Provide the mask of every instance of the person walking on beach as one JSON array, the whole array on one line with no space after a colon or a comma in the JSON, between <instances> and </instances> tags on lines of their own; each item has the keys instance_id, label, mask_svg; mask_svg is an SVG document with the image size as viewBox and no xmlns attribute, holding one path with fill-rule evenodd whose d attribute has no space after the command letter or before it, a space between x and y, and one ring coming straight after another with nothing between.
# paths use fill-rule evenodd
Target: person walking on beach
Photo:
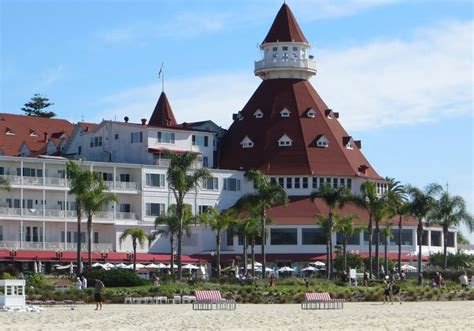
<instances>
[{"instance_id":1,"label":"person walking on beach","mask_svg":"<svg viewBox=\"0 0 474 331\"><path fill-rule=\"evenodd\" d=\"M95 310L102 310L102 301L103 303L102 296L102 291L105 287L105 286L102 281L97 278L95 280L95 291L94 300L96 304L96 306Z\"/></svg>"},{"instance_id":2,"label":"person walking on beach","mask_svg":"<svg viewBox=\"0 0 474 331\"><path fill-rule=\"evenodd\" d=\"M393 302L391 298L391 288L389 282L386 280L384 280L383 285L384 285L383 300L383 304L388 303L389 300Z\"/></svg>"},{"instance_id":3,"label":"person walking on beach","mask_svg":"<svg viewBox=\"0 0 474 331\"><path fill-rule=\"evenodd\" d=\"M392 282L391 285L391 301L393 305L393 299L394 297L398 300L400 304L402 304L402 300L400 296L400 286Z\"/></svg>"},{"instance_id":4,"label":"person walking on beach","mask_svg":"<svg viewBox=\"0 0 474 331\"><path fill-rule=\"evenodd\" d=\"M88 285L87 280L83 274L81 277L82 289L85 289L83 290L87 289Z\"/></svg>"},{"instance_id":5,"label":"person walking on beach","mask_svg":"<svg viewBox=\"0 0 474 331\"><path fill-rule=\"evenodd\" d=\"M465 270L464 273L459 277L460 283L462 288L465 289L467 288L469 284L468 280L467 273Z\"/></svg>"},{"instance_id":6,"label":"person walking on beach","mask_svg":"<svg viewBox=\"0 0 474 331\"><path fill-rule=\"evenodd\" d=\"M363 284L366 288L368 285L368 279L369 277L367 269L365 269L363 276Z\"/></svg>"},{"instance_id":7,"label":"person walking on beach","mask_svg":"<svg viewBox=\"0 0 474 331\"><path fill-rule=\"evenodd\" d=\"M76 285L77 289L81 290L82 288L82 282L80 278L78 276L76 280Z\"/></svg>"}]
</instances>

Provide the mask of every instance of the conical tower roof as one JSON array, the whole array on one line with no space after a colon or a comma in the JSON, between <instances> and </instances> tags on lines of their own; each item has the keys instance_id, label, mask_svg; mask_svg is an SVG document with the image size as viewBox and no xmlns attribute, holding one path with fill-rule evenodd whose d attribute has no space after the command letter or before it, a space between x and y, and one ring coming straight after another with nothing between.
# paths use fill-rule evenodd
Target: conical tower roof
<instances>
[{"instance_id":1,"label":"conical tower roof","mask_svg":"<svg viewBox=\"0 0 474 331\"><path fill-rule=\"evenodd\" d=\"M165 127L169 127L176 126L177 124L176 120L169 102L167 97L164 91L163 91L160 96L151 117L149 121L149 126Z\"/></svg>"},{"instance_id":2,"label":"conical tower roof","mask_svg":"<svg viewBox=\"0 0 474 331\"><path fill-rule=\"evenodd\" d=\"M300 28L293 14L288 5L287 6L285 2L280 9L269 31L262 44L276 42L295 42L308 43L308 42Z\"/></svg>"},{"instance_id":3,"label":"conical tower roof","mask_svg":"<svg viewBox=\"0 0 474 331\"><path fill-rule=\"evenodd\" d=\"M220 168L242 170L259 169L268 175L348 176L358 176L375 179L381 179L364 156L359 147L361 143L353 141L351 148L347 148L347 143L352 140L337 119L338 114L332 112L307 80L297 79L275 79L263 81L240 113L239 117L230 127L221 147ZM291 141L291 146L280 146L278 142L285 134ZM316 142L323 137L328 141L328 147L319 147ZM244 148L242 142L247 137L253 144L252 148ZM289 113L288 117L282 116L281 112L286 109Z\"/></svg>"}]
</instances>

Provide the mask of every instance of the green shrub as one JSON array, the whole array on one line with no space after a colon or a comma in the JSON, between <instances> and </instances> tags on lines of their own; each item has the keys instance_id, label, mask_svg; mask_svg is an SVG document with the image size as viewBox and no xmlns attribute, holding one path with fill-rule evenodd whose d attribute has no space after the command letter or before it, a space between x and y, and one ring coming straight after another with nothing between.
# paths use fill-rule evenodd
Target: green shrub
<instances>
[{"instance_id":1,"label":"green shrub","mask_svg":"<svg viewBox=\"0 0 474 331\"><path fill-rule=\"evenodd\" d=\"M103 282L106 287L120 287L139 286L144 285L149 283L136 275L132 270L124 269L102 270L97 270L93 269L86 272L85 276L88 280L89 286L93 287L95 284L95 279L99 279Z\"/></svg>"}]
</instances>

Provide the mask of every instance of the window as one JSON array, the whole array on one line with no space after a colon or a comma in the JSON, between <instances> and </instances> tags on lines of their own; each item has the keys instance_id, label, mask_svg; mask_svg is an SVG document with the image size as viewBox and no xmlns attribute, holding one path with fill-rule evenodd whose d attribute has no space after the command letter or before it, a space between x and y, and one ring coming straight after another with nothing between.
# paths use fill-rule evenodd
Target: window
<instances>
[{"instance_id":1,"label":"window","mask_svg":"<svg viewBox=\"0 0 474 331\"><path fill-rule=\"evenodd\" d=\"M439 231L431 231L431 246L438 246L438 247L442 246L441 241L441 232Z\"/></svg>"},{"instance_id":2,"label":"window","mask_svg":"<svg viewBox=\"0 0 474 331\"><path fill-rule=\"evenodd\" d=\"M23 171L21 171L21 168L17 168L17 176L21 176L22 175L26 177L43 177L43 173L42 169L28 168L23 168Z\"/></svg>"},{"instance_id":3,"label":"window","mask_svg":"<svg viewBox=\"0 0 474 331\"><path fill-rule=\"evenodd\" d=\"M337 178L333 178L333 187L337 189L338 187L338 179Z\"/></svg>"},{"instance_id":4,"label":"window","mask_svg":"<svg viewBox=\"0 0 474 331\"><path fill-rule=\"evenodd\" d=\"M120 182L130 182L130 174L120 174L119 176Z\"/></svg>"},{"instance_id":5,"label":"window","mask_svg":"<svg viewBox=\"0 0 474 331\"><path fill-rule=\"evenodd\" d=\"M281 228L277 229L271 229L270 234L271 232L271 245L297 245L297 229L295 228Z\"/></svg>"},{"instance_id":6,"label":"window","mask_svg":"<svg viewBox=\"0 0 474 331\"><path fill-rule=\"evenodd\" d=\"M286 178L286 187L287 189L291 189L292 187L292 179L293 178L290 177Z\"/></svg>"},{"instance_id":7,"label":"window","mask_svg":"<svg viewBox=\"0 0 474 331\"><path fill-rule=\"evenodd\" d=\"M302 187L303 189L308 188L308 179L307 177L303 177L302 180Z\"/></svg>"},{"instance_id":8,"label":"window","mask_svg":"<svg viewBox=\"0 0 474 331\"><path fill-rule=\"evenodd\" d=\"M157 187L164 187L165 185L165 175L163 174L155 174L147 173L146 176L146 186Z\"/></svg>"},{"instance_id":9,"label":"window","mask_svg":"<svg viewBox=\"0 0 474 331\"><path fill-rule=\"evenodd\" d=\"M317 143L317 147L321 147L324 148L329 147L329 142L326 140L318 140Z\"/></svg>"},{"instance_id":10,"label":"window","mask_svg":"<svg viewBox=\"0 0 474 331\"><path fill-rule=\"evenodd\" d=\"M350 245L360 245L360 233L357 233L352 236L348 238L347 239L347 244ZM336 238L336 245L342 245L343 243L343 238L344 240L342 233L338 232L337 231Z\"/></svg>"},{"instance_id":11,"label":"window","mask_svg":"<svg viewBox=\"0 0 474 331\"><path fill-rule=\"evenodd\" d=\"M280 113L281 117L290 117L290 111L286 108L284 108Z\"/></svg>"},{"instance_id":12,"label":"window","mask_svg":"<svg viewBox=\"0 0 474 331\"><path fill-rule=\"evenodd\" d=\"M275 64L278 60L278 49L277 47L273 47L272 51L273 50L272 58L273 56L273 61Z\"/></svg>"},{"instance_id":13,"label":"window","mask_svg":"<svg viewBox=\"0 0 474 331\"><path fill-rule=\"evenodd\" d=\"M42 227L36 227L26 226L25 229L25 241L30 242L42 242L43 240L43 234Z\"/></svg>"},{"instance_id":14,"label":"window","mask_svg":"<svg viewBox=\"0 0 474 331\"><path fill-rule=\"evenodd\" d=\"M139 143L143 142L143 133L141 132L132 132L131 135L131 143Z\"/></svg>"},{"instance_id":15,"label":"window","mask_svg":"<svg viewBox=\"0 0 474 331\"><path fill-rule=\"evenodd\" d=\"M119 206L119 212L124 213L130 213L131 210L130 205L131 204L125 203L121 203Z\"/></svg>"},{"instance_id":16,"label":"window","mask_svg":"<svg viewBox=\"0 0 474 331\"><path fill-rule=\"evenodd\" d=\"M450 247L455 247L455 233L453 232L448 232L447 241L447 246Z\"/></svg>"},{"instance_id":17,"label":"window","mask_svg":"<svg viewBox=\"0 0 474 331\"><path fill-rule=\"evenodd\" d=\"M319 180L319 187L321 187L324 183L324 178L320 177Z\"/></svg>"},{"instance_id":18,"label":"window","mask_svg":"<svg viewBox=\"0 0 474 331\"><path fill-rule=\"evenodd\" d=\"M252 148L254 145L253 141L247 136L245 136L243 140L239 143L242 145L242 148Z\"/></svg>"},{"instance_id":19,"label":"window","mask_svg":"<svg viewBox=\"0 0 474 331\"><path fill-rule=\"evenodd\" d=\"M3 241L3 226L0 225L0 241Z\"/></svg>"},{"instance_id":20,"label":"window","mask_svg":"<svg viewBox=\"0 0 474 331\"><path fill-rule=\"evenodd\" d=\"M90 140L90 147L98 147L102 146L102 139L101 135L100 137L95 136L97 137L91 137Z\"/></svg>"},{"instance_id":21,"label":"window","mask_svg":"<svg viewBox=\"0 0 474 331\"><path fill-rule=\"evenodd\" d=\"M208 179L202 183L202 189L205 190L218 190L218 178L214 177Z\"/></svg>"},{"instance_id":22,"label":"window","mask_svg":"<svg viewBox=\"0 0 474 331\"><path fill-rule=\"evenodd\" d=\"M345 187L345 179L344 178L340 178L340 187Z\"/></svg>"},{"instance_id":23,"label":"window","mask_svg":"<svg viewBox=\"0 0 474 331\"><path fill-rule=\"evenodd\" d=\"M99 234L98 232L94 232L93 235L93 242L94 244L98 244L99 242Z\"/></svg>"},{"instance_id":24,"label":"window","mask_svg":"<svg viewBox=\"0 0 474 331\"><path fill-rule=\"evenodd\" d=\"M234 244L234 232L232 228L228 228L226 232L226 245L229 246L233 246Z\"/></svg>"},{"instance_id":25,"label":"window","mask_svg":"<svg viewBox=\"0 0 474 331\"><path fill-rule=\"evenodd\" d=\"M303 228L302 231L302 244L305 245L326 245L326 239L323 231L319 228Z\"/></svg>"},{"instance_id":26,"label":"window","mask_svg":"<svg viewBox=\"0 0 474 331\"><path fill-rule=\"evenodd\" d=\"M316 117L316 113L313 109L309 109L307 112L307 117L310 118L314 118Z\"/></svg>"},{"instance_id":27,"label":"window","mask_svg":"<svg viewBox=\"0 0 474 331\"><path fill-rule=\"evenodd\" d=\"M146 203L146 216L158 216L165 213L165 204L159 203Z\"/></svg>"},{"instance_id":28,"label":"window","mask_svg":"<svg viewBox=\"0 0 474 331\"><path fill-rule=\"evenodd\" d=\"M208 168L209 166L209 158L206 156L204 156L203 159L203 167Z\"/></svg>"},{"instance_id":29,"label":"window","mask_svg":"<svg viewBox=\"0 0 474 331\"><path fill-rule=\"evenodd\" d=\"M315 189L318 187L317 182L317 177L313 177L312 180L312 188Z\"/></svg>"},{"instance_id":30,"label":"window","mask_svg":"<svg viewBox=\"0 0 474 331\"><path fill-rule=\"evenodd\" d=\"M347 188L350 189L352 188L352 180L353 179L349 178L347 180Z\"/></svg>"},{"instance_id":31,"label":"window","mask_svg":"<svg viewBox=\"0 0 474 331\"><path fill-rule=\"evenodd\" d=\"M232 191L240 191L240 180L232 178L225 178L224 181L224 185L223 190Z\"/></svg>"},{"instance_id":32,"label":"window","mask_svg":"<svg viewBox=\"0 0 474 331\"><path fill-rule=\"evenodd\" d=\"M258 109L254 112L253 116L254 114L255 118L263 118L263 112L259 109Z\"/></svg>"},{"instance_id":33,"label":"window","mask_svg":"<svg viewBox=\"0 0 474 331\"><path fill-rule=\"evenodd\" d=\"M279 177L278 180L279 185L282 187L284 187L284 178L283 177Z\"/></svg>"},{"instance_id":34,"label":"window","mask_svg":"<svg viewBox=\"0 0 474 331\"><path fill-rule=\"evenodd\" d=\"M294 180L294 187L295 189L299 189L300 187L300 179L299 177L295 177Z\"/></svg>"},{"instance_id":35,"label":"window","mask_svg":"<svg viewBox=\"0 0 474 331\"><path fill-rule=\"evenodd\" d=\"M82 146L78 146L78 155L81 155L82 153Z\"/></svg>"},{"instance_id":36,"label":"window","mask_svg":"<svg viewBox=\"0 0 474 331\"><path fill-rule=\"evenodd\" d=\"M212 206L208 205L199 205L198 210L198 214L200 215L208 212Z\"/></svg>"},{"instance_id":37,"label":"window","mask_svg":"<svg viewBox=\"0 0 474 331\"><path fill-rule=\"evenodd\" d=\"M281 147L288 147L292 145L292 141L285 133L278 141L278 145Z\"/></svg>"},{"instance_id":38,"label":"window","mask_svg":"<svg viewBox=\"0 0 474 331\"><path fill-rule=\"evenodd\" d=\"M115 140L118 140L119 136L118 134L115 134Z\"/></svg>"},{"instance_id":39,"label":"window","mask_svg":"<svg viewBox=\"0 0 474 331\"><path fill-rule=\"evenodd\" d=\"M163 143L174 144L175 142L175 133L169 132L158 132L158 141L159 143Z\"/></svg>"},{"instance_id":40,"label":"window","mask_svg":"<svg viewBox=\"0 0 474 331\"><path fill-rule=\"evenodd\" d=\"M208 136L197 135L193 135L192 138L192 145L196 146L200 146L207 147L208 145Z\"/></svg>"},{"instance_id":41,"label":"window","mask_svg":"<svg viewBox=\"0 0 474 331\"><path fill-rule=\"evenodd\" d=\"M86 241L86 233L81 231L80 236L81 243L85 243ZM74 243L78 243L78 233L77 231L73 233L73 241Z\"/></svg>"},{"instance_id":42,"label":"window","mask_svg":"<svg viewBox=\"0 0 474 331\"><path fill-rule=\"evenodd\" d=\"M413 245L413 230L409 229L402 229L402 245ZM399 244L399 229L392 229L393 237L391 241L392 242L397 245ZM364 244L366 244L365 241Z\"/></svg>"}]
</instances>

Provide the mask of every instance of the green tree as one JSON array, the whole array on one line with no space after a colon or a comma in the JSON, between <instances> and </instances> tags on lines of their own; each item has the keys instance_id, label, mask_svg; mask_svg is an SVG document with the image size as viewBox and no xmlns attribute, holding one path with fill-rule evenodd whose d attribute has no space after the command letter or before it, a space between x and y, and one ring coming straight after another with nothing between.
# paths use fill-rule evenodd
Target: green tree
<instances>
[{"instance_id":1,"label":"green tree","mask_svg":"<svg viewBox=\"0 0 474 331\"><path fill-rule=\"evenodd\" d=\"M327 268L328 270L328 277L332 279L332 261L333 249L332 236L334 224L332 223L334 222L333 217L334 209L343 207L345 203L351 199L351 194L350 190L344 187L335 188L328 183L324 183L324 184L320 186L319 190L311 193L310 197L313 202L318 198L322 199L325 202L329 209L327 217L328 227L329 232L330 231L331 235L328 242L329 248L329 256Z\"/></svg>"},{"instance_id":2,"label":"green tree","mask_svg":"<svg viewBox=\"0 0 474 331\"><path fill-rule=\"evenodd\" d=\"M252 193L248 193L242 196L237 202L235 206L237 210L247 209L258 210L259 214L262 237L262 241L261 246L263 278L266 278L266 253L265 255L266 237L267 211L271 207L284 204L287 205L288 201L288 197L285 191L278 183L270 181L268 177L258 170L250 170L245 173L245 178L253 183L254 187L254 191Z\"/></svg>"},{"instance_id":3,"label":"green tree","mask_svg":"<svg viewBox=\"0 0 474 331\"><path fill-rule=\"evenodd\" d=\"M174 274L174 249L175 237L179 230L179 220L177 215L177 211L176 204L172 204L174 205L169 206L168 210L166 214L159 215L155 220L155 227L156 231L153 232L150 237L150 245L151 247L151 242L161 235L169 238L170 244L170 269L172 274ZM185 203L183 211L183 230L185 234L189 237L191 234L191 226L193 218L192 211L192 206Z\"/></svg>"},{"instance_id":4,"label":"green tree","mask_svg":"<svg viewBox=\"0 0 474 331\"><path fill-rule=\"evenodd\" d=\"M343 259L343 270L347 271L347 251L348 239L354 235L359 233L362 229L359 227L355 226L353 222L360 219L359 215L350 214L346 216L342 216L336 213L334 215L335 224L334 227L335 231L340 233L342 237Z\"/></svg>"},{"instance_id":5,"label":"green tree","mask_svg":"<svg viewBox=\"0 0 474 331\"><path fill-rule=\"evenodd\" d=\"M382 242L380 236L381 231L380 228L380 223L386 219L391 216L390 209L388 203L388 199L386 194L378 195L374 202L375 202L373 212L373 218L375 225L375 231L374 231L376 243L375 244L375 255L377 275L380 273L380 258L379 260L380 252L380 243ZM384 270L387 272L387 269Z\"/></svg>"},{"instance_id":6,"label":"green tree","mask_svg":"<svg viewBox=\"0 0 474 331\"><path fill-rule=\"evenodd\" d=\"M385 273L387 274L389 270L388 267L388 245L390 240L393 236L392 228L393 224L389 223L383 228L382 232L384 240L384 263Z\"/></svg>"},{"instance_id":7,"label":"green tree","mask_svg":"<svg viewBox=\"0 0 474 331\"><path fill-rule=\"evenodd\" d=\"M127 239L129 237L131 237L133 250L133 270L136 271L136 257L137 243L138 245L139 243L142 248L145 246L145 242L150 239L149 238L149 237L142 228L136 227L133 227L126 229L119 238L119 242L120 246L122 245L123 241Z\"/></svg>"},{"instance_id":8,"label":"green tree","mask_svg":"<svg viewBox=\"0 0 474 331\"><path fill-rule=\"evenodd\" d=\"M87 215L87 229L88 251L88 265L90 269L92 265L92 231L93 217L99 213L111 203L114 202L118 202L119 200L117 195L110 192L108 187L99 174L91 172L89 172L89 180L91 185L89 186L84 198L83 204Z\"/></svg>"},{"instance_id":9,"label":"green tree","mask_svg":"<svg viewBox=\"0 0 474 331\"><path fill-rule=\"evenodd\" d=\"M417 263L418 261L418 273L419 285L422 285L420 277L422 273L421 267L422 257L422 247L423 225L423 220L425 220L429 214L433 212L436 202L436 196L442 191L442 187L438 184L428 184L423 190L413 186L407 186L407 192L409 196L409 207L408 207L410 215L416 218L418 222L417 230L418 252Z\"/></svg>"},{"instance_id":10,"label":"green tree","mask_svg":"<svg viewBox=\"0 0 474 331\"><path fill-rule=\"evenodd\" d=\"M216 242L217 264L217 276L219 280L221 273L221 248L220 250L221 242L221 233L231 226L236 215L235 210L231 209L221 212L216 209L211 207L207 213L202 214L203 221L209 225L212 231L215 231L216 235Z\"/></svg>"},{"instance_id":11,"label":"green tree","mask_svg":"<svg viewBox=\"0 0 474 331\"><path fill-rule=\"evenodd\" d=\"M10 191L10 183L8 179L4 177L0 176L0 190L3 190Z\"/></svg>"},{"instance_id":12,"label":"green tree","mask_svg":"<svg viewBox=\"0 0 474 331\"><path fill-rule=\"evenodd\" d=\"M55 104L50 102L49 103L49 99L38 94L34 94L34 95L29 102L25 103L22 109L28 116L33 116L49 118L57 116L54 112L50 111L46 111L45 109Z\"/></svg>"},{"instance_id":13,"label":"green tree","mask_svg":"<svg viewBox=\"0 0 474 331\"><path fill-rule=\"evenodd\" d=\"M208 169L203 168L199 169L193 169L195 161L197 160L197 154L188 152L181 155L179 155L171 151L165 151L165 158L170 159L170 165L167 172L167 179L169 188L175 197L176 205L176 213L179 221L177 254L178 272L178 280L182 280L182 252L183 230L183 221L184 199L189 192L197 189L202 181L211 178L211 174Z\"/></svg>"},{"instance_id":14,"label":"green tree","mask_svg":"<svg viewBox=\"0 0 474 331\"><path fill-rule=\"evenodd\" d=\"M460 230L458 230L457 235L457 244L460 245L470 245L470 242L464 235Z\"/></svg>"},{"instance_id":15,"label":"green tree","mask_svg":"<svg viewBox=\"0 0 474 331\"><path fill-rule=\"evenodd\" d=\"M465 224L469 231L472 232L474 226L473 216L467 211L464 199L460 196L451 196L447 191L443 191L440 197L434 207L433 211L430 215L434 222L442 227L444 239L443 247L444 263L444 267L446 270L448 263L448 258L447 249L449 228L458 227L461 223Z\"/></svg>"},{"instance_id":16,"label":"green tree","mask_svg":"<svg viewBox=\"0 0 474 331\"><path fill-rule=\"evenodd\" d=\"M246 232L249 239L249 241L251 249L251 272L253 277L255 277L255 253L256 239L258 238L262 239L260 223L258 217L253 216L255 217L249 217L247 220ZM270 221L270 220L267 216L267 226ZM267 271L262 269L262 273L267 273L265 272Z\"/></svg>"},{"instance_id":17,"label":"green tree","mask_svg":"<svg viewBox=\"0 0 474 331\"><path fill-rule=\"evenodd\" d=\"M69 180L70 194L75 196L76 207L77 221L77 254L76 258L77 266L77 273L78 277L82 272L81 265L81 248L82 242L81 229L82 217L84 210L84 202L86 198L88 191L92 184L92 177L90 171L83 168L76 163L72 161L68 161L67 166L67 176Z\"/></svg>"},{"instance_id":18,"label":"green tree","mask_svg":"<svg viewBox=\"0 0 474 331\"><path fill-rule=\"evenodd\" d=\"M369 218L368 226L367 231L369 238L368 254L369 272L369 277L372 278L373 270L372 248L373 242L373 225L374 215L377 209L380 205L379 197L376 192L376 183L367 181L361 185L361 194L352 198L355 203L360 207L367 210Z\"/></svg>"},{"instance_id":19,"label":"green tree","mask_svg":"<svg viewBox=\"0 0 474 331\"><path fill-rule=\"evenodd\" d=\"M388 199L388 203L389 209L391 213L391 217L398 215L399 219L398 226L398 255L397 262L398 272L400 272L401 265L402 245L402 229L403 217L408 214L408 208L406 191L404 186L398 181L393 178L386 177L386 181L388 185L387 195Z\"/></svg>"}]
</instances>

